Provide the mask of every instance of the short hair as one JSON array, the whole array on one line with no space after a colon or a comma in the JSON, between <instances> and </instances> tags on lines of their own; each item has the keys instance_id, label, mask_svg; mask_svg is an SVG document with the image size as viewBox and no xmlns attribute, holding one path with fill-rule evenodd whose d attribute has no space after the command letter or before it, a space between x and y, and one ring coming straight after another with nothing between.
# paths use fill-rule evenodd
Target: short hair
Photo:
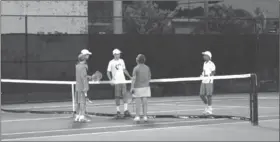
<instances>
[{"instance_id":1,"label":"short hair","mask_svg":"<svg viewBox=\"0 0 280 142\"><path fill-rule=\"evenodd\" d=\"M78 57L78 62L81 62L86 60L86 58L84 54L80 54Z\"/></svg>"},{"instance_id":2,"label":"short hair","mask_svg":"<svg viewBox=\"0 0 280 142\"><path fill-rule=\"evenodd\" d=\"M142 64L144 64L146 60L146 59L145 55L141 54L137 55L140 56L138 58L138 62Z\"/></svg>"}]
</instances>

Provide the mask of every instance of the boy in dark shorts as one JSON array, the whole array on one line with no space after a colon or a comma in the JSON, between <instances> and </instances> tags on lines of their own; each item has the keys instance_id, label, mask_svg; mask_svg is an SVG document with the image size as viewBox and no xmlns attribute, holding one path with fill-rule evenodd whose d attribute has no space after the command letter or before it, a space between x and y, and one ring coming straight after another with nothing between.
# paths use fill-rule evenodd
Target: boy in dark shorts
<instances>
[{"instance_id":1,"label":"boy in dark shorts","mask_svg":"<svg viewBox=\"0 0 280 142\"><path fill-rule=\"evenodd\" d=\"M86 100L87 92L89 89L89 81L92 80L92 76L90 76L87 74L88 66L86 62L91 54L88 50L84 49L78 57L78 62L76 65L76 92L75 96L76 106L76 114L75 121L84 122L89 122L90 120L85 117L86 109Z\"/></svg>"},{"instance_id":2,"label":"boy in dark shorts","mask_svg":"<svg viewBox=\"0 0 280 142\"><path fill-rule=\"evenodd\" d=\"M128 94L126 84L121 82L127 81L126 80L125 75L129 77L131 80L131 77L126 69L125 62L120 57L121 51L118 49L114 49L113 52L114 59L111 60L108 65L107 72L108 79L112 81L112 84L115 88L115 97L117 113L116 117L120 117L121 116L120 109L120 100L122 97L124 104L124 113L125 117L127 117L131 116L129 111L128 108Z\"/></svg>"},{"instance_id":3,"label":"boy in dark shorts","mask_svg":"<svg viewBox=\"0 0 280 142\"><path fill-rule=\"evenodd\" d=\"M200 91L200 96L203 102L206 106L204 113L205 114L212 114L212 103L213 85L213 79L209 78L204 78L206 79L203 79L201 84ZM201 75L203 77L209 77L214 75L215 73L216 68L214 63L211 61L212 55L210 51L204 51L206 52L202 52L203 57L205 61L203 65L203 71Z\"/></svg>"}]
</instances>

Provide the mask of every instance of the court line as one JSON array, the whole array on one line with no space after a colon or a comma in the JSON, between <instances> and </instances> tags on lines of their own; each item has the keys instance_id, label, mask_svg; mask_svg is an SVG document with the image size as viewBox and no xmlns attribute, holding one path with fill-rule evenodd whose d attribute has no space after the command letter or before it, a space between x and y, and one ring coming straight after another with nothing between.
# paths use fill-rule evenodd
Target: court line
<instances>
[{"instance_id":1,"label":"court line","mask_svg":"<svg viewBox=\"0 0 280 142\"><path fill-rule=\"evenodd\" d=\"M50 117L52 118L46 117L41 118L27 119L22 119L6 120L1 120L1 123L19 122L26 121L33 121L48 120L65 119L72 118L72 115L71 117L67 116L69 117ZM152 114L156 113L160 113L175 112L181 112L198 111L202 111L205 109L184 109L180 110L174 110L158 111L151 111L147 113L152 113ZM213 110L216 110L229 109L236 108L250 108L246 106L215 106L214 105ZM276 108L278 107L259 107L259 109L265 109ZM181 106L194 106L203 107L202 105L178 105ZM91 115L91 117L99 117L97 116ZM134 114L136 113L131 113Z\"/></svg>"},{"instance_id":2,"label":"court line","mask_svg":"<svg viewBox=\"0 0 280 142\"><path fill-rule=\"evenodd\" d=\"M10 107L5 108L8 109L12 109L16 110L25 109L36 109L47 108L43 110L45 110L53 108L57 108L57 109L65 107L72 107L72 105L61 105L57 106L46 106L30 107L16 107L18 108ZM163 103L174 102L174 103L194 101L194 102L198 101L202 101L199 99L188 99L180 101L181 100L175 99L177 100L173 100L153 101L149 101L149 103ZM240 100L249 101L249 97L218 97L217 99L217 97L212 101L224 101L226 99L236 100ZM108 105L116 105L113 103L103 103L99 104L88 104L88 106L89 108L94 107L104 107L102 108L108 107L112 107L110 106L105 106ZM265 98L259 97L259 99L266 100L270 97L263 97ZM278 98L277 98L272 97L268 100L280 99Z\"/></svg>"},{"instance_id":3,"label":"court line","mask_svg":"<svg viewBox=\"0 0 280 142\"><path fill-rule=\"evenodd\" d=\"M157 104L153 104L156 106L162 106L160 105L165 106L197 106L204 107L201 105L192 105L178 104L164 104L161 103ZM214 109L216 107L225 107L232 108L237 107L240 108L238 107L242 108L240 107L245 108L249 108L249 106L245 106L237 105L233 106L225 105L213 105ZM259 106L259 108L280 108L276 106L274 106L276 107L266 106Z\"/></svg>"},{"instance_id":4,"label":"court line","mask_svg":"<svg viewBox=\"0 0 280 142\"><path fill-rule=\"evenodd\" d=\"M129 132L146 131L162 130L166 129L183 128L189 128L200 127L211 126L228 125L236 124L249 123L248 122L243 122L245 121L241 122L227 122L221 123L223 122L216 124L201 124L190 126L175 126L159 128L149 128L133 130L128 130L116 131L104 132L88 133L76 134L58 135L48 136L30 137L23 138L9 139L1 139L4 141L23 140L28 140L42 138L47 138L64 137L78 136L93 135L111 134L114 133L125 133ZM278 120L279 122L279 118L277 119L259 120L259 122L270 121L274 121Z\"/></svg>"},{"instance_id":5,"label":"court line","mask_svg":"<svg viewBox=\"0 0 280 142\"><path fill-rule=\"evenodd\" d=\"M69 116L65 117L50 117L52 118L46 117L39 118L25 119L17 119L5 120L1 120L1 123L15 122L24 121L32 121L47 120L61 119L72 118Z\"/></svg>"},{"instance_id":6,"label":"court line","mask_svg":"<svg viewBox=\"0 0 280 142\"><path fill-rule=\"evenodd\" d=\"M50 108L65 107L70 107L73 105L61 105L57 106L45 106L31 107L27 107L15 108L11 107L11 108L16 109L26 109L31 108L29 109L36 108L46 108L46 107ZM158 103L173 102L179 101L179 97L178 99L170 100L153 101L149 101L149 103ZM223 98L230 99L246 99L246 97L214 97L217 99L225 99ZM93 104L93 106L111 105L114 105L114 103L103 103L99 104ZM201 100L197 98L195 99L187 99L183 101L201 101ZM70 101L69 103L71 103ZM91 105L90 103L89 105Z\"/></svg>"},{"instance_id":7,"label":"court line","mask_svg":"<svg viewBox=\"0 0 280 142\"><path fill-rule=\"evenodd\" d=\"M64 132L71 131L88 130L102 129L111 128L122 128L127 127L140 126L136 124L134 125L118 125L114 126L98 127L92 127L76 129L61 129L55 130L39 131L22 132L16 133L2 133L2 136L19 135L20 134L34 134L41 133L58 132ZM191 121L184 120L182 121L169 122L165 122L153 123L156 124L171 124L185 122L203 122L208 121L225 120L229 120L227 119L222 118L220 119L206 119ZM279 118L279 115L262 115L264 116L259 116L259 118L271 117L275 117L278 116ZM142 126L151 125L149 124L139 124ZM248 123L249 123L249 121L245 121Z\"/></svg>"},{"instance_id":8,"label":"court line","mask_svg":"<svg viewBox=\"0 0 280 142\"><path fill-rule=\"evenodd\" d=\"M32 121L47 120L51 120L67 118L72 118L70 117L54 117L50 118L44 117L46 118L42 118L28 119L23 119L7 120L1 121L2 123L17 122L28 121ZM156 113L160 113L173 112L180 112L195 111L201 111L205 109L185 109L181 110L176 110L160 111L152 111L147 113L152 113L152 114ZM222 109L228 109L226 108L215 108L217 109L213 108L216 110L219 109L217 110ZM133 112L132 114L134 114ZM97 115L96 117L98 117Z\"/></svg>"},{"instance_id":9,"label":"court line","mask_svg":"<svg viewBox=\"0 0 280 142\"><path fill-rule=\"evenodd\" d=\"M102 129L119 128L133 127L138 126L146 126L151 124L135 124L133 125L119 125L111 126L95 127L82 128L76 129L62 129L56 130L40 131L33 131L27 132L11 133L3 133L0 135L5 136L17 135L24 134L34 134L41 133L58 132L65 132L85 130L91 130ZM184 122L198 122L211 121L224 120L228 120L223 118L221 119L208 119L202 120L190 121L186 120L173 122L166 122L152 123L155 124L163 125L166 124L174 124Z\"/></svg>"}]
</instances>

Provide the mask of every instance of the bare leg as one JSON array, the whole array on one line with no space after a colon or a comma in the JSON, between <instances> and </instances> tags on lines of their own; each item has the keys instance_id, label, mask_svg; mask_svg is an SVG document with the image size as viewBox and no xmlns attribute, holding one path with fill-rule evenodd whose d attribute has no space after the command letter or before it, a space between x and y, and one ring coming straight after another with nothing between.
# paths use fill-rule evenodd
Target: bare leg
<instances>
[{"instance_id":1,"label":"bare leg","mask_svg":"<svg viewBox=\"0 0 280 142\"><path fill-rule=\"evenodd\" d=\"M140 117L141 101L141 99L139 98L135 98L136 108L136 117Z\"/></svg>"},{"instance_id":2,"label":"bare leg","mask_svg":"<svg viewBox=\"0 0 280 142\"><path fill-rule=\"evenodd\" d=\"M143 111L144 116L147 116L147 106L148 108L147 103L147 98L145 96L144 98L140 98L142 99L142 103Z\"/></svg>"},{"instance_id":3,"label":"bare leg","mask_svg":"<svg viewBox=\"0 0 280 142\"><path fill-rule=\"evenodd\" d=\"M207 95L208 102L207 100L208 103L208 106L211 106L212 104L212 95Z\"/></svg>"},{"instance_id":4,"label":"bare leg","mask_svg":"<svg viewBox=\"0 0 280 142\"><path fill-rule=\"evenodd\" d=\"M118 113L119 111L120 113L120 98L118 97L116 97L115 100L116 105L117 109L116 107Z\"/></svg>"},{"instance_id":5,"label":"bare leg","mask_svg":"<svg viewBox=\"0 0 280 142\"><path fill-rule=\"evenodd\" d=\"M81 109L80 108L81 112L80 110L81 114L80 112L81 116L85 116L85 112L86 106L85 102L82 102L80 107Z\"/></svg>"},{"instance_id":6,"label":"bare leg","mask_svg":"<svg viewBox=\"0 0 280 142\"><path fill-rule=\"evenodd\" d=\"M200 95L200 97L205 105L207 105L207 99L205 95Z\"/></svg>"}]
</instances>

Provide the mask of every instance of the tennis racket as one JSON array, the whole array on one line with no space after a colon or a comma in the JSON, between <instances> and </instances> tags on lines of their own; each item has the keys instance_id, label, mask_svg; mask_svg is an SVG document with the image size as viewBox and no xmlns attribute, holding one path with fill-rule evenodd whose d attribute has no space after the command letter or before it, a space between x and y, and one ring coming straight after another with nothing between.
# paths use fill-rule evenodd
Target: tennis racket
<instances>
[{"instance_id":1,"label":"tennis racket","mask_svg":"<svg viewBox=\"0 0 280 142\"><path fill-rule=\"evenodd\" d=\"M95 81L100 81L102 78L102 73L98 71L96 71L92 76L92 80Z\"/></svg>"},{"instance_id":2,"label":"tennis racket","mask_svg":"<svg viewBox=\"0 0 280 142\"><path fill-rule=\"evenodd\" d=\"M135 111L135 101L134 94L134 90L132 90L131 92L130 90L130 95L131 97L129 103L130 104L132 104L133 110L134 113Z\"/></svg>"},{"instance_id":3,"label":"tennis racket","mask_svg":"<svg viewBox=\"0 0 280 142\"><path fill-rule=\"evenodd\" d=\"M87 102L91 104L95 103L87 97L86 98Z\"/></svg>"},{"instance_id":4,"label":"tennis racket","mask_svg":"<svg viewBox=\"0 0 280 142\"><path fill-rule=\"evenodd\" d=\"M87 102L91 104L93 104L93 101L88 98L87 94L86 92L85 97Z\"/></svg>"}]
</instances>

